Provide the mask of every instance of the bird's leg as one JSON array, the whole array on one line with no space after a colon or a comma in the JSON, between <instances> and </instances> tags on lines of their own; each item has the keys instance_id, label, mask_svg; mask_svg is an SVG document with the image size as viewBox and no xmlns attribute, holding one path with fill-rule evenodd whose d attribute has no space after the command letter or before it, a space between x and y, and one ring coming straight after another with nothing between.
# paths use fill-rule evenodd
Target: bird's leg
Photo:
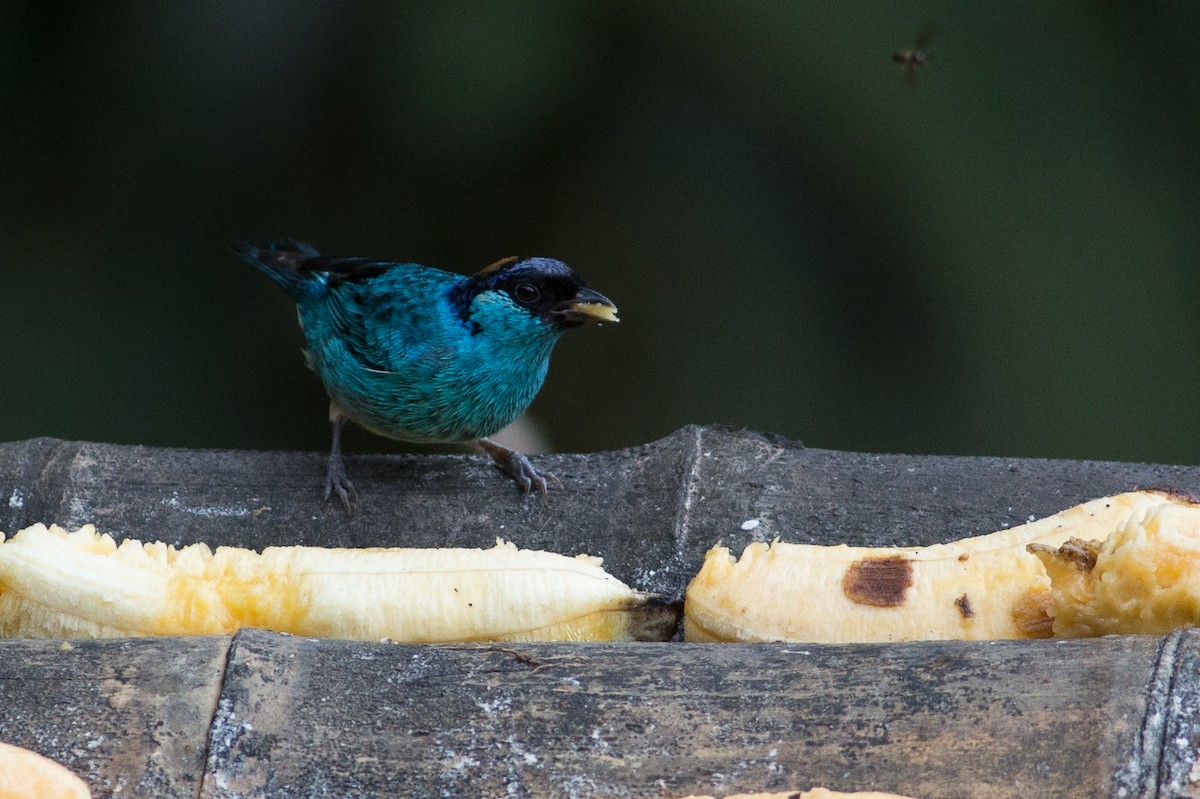
<instances>
[{"instance_id":1,"label":"bird's leg","mask_svg":"<svg viewBox=\"0 0 1200 799\"><path fill-rule=\"evenodd\" d=\"M334 493L339 497L347 511L351 511L354 503L357 499L357 494L347 474L341 452L341 435L345 421L345 417L331 407L330 420L332 424L332 436L331 453L328 459L327 472L325 483L324 498L327 502Z\"/></svg>"},{"instance_id":2,"label":"bird's leg","mask_svg":"<svg viewBox=\"0 0 1200 799\"><path fill-rule=\"evenodd\" d=\"M550 472L539 472L532 464L525 455L498 444L487 438L481 438L469 443L472 447L492 458L496 465L513 477L524 492L529 493L535 485L545 500L549 484L561 485L561 481Z\"/></svg>"}]
</instances>

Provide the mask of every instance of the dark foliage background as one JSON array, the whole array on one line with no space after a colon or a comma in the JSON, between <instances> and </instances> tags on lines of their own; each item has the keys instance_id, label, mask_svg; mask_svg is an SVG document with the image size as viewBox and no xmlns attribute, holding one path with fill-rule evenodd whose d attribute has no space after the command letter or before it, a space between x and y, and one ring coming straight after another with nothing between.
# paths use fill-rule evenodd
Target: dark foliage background
<instances>
[{"instance_id":1,"label":"dark foliage background","mask_svg":"<svg viewBox=\"0 0 1200 799\"><path fill-rule=\"evenodd\" d=\"M532 409L559 450L593 450L646 442L689 422L720 422L782 433L812 445L855 450L1050 456L1200 463L1199 148L1200 5L1194 3L486 2L190 2L68 5L11 0L0 4L0 235L2 242L0 440L41 436L193 447L326 448L325 395L300 361L293 311L279 289L228 253L231 241L296 235L331 253L385 256L469 272L509 253L561 256L621 306L622 324L570 334L559 346L546 388ZM889 57L930 22L938 29L915 90ZM348 448L398 448L357 433Z\"/></svg>"}]
</instances>

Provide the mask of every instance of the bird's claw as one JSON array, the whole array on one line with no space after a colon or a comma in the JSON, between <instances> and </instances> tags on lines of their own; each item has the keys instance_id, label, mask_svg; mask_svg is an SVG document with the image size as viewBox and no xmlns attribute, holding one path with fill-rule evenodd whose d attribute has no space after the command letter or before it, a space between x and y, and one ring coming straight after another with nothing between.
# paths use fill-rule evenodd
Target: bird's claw
<instances>
[{"instance_id":1,"label":"bird's claw","mask_svg":"<svg viewBox=\"0 0 1200 799\"><path fill-rule=\"evenodd\" d=\"M524 493L528 494L536 487L541 494L544 501L548 499L548 489L550 484L561 486L563 482L549 471L539 472L532 464L525 455L514 452L509 464L501 466L511 474Z\"/></svg>"},{"instance_id":2,"label":"bird's claw","mask_svg":"<svg viewBox=\"0 0 1200 799\"><path fill-rule=\"evenodd\" d=\"M544 502L548 501L548 489L551 484L562 486L562 481L550 472L537 470L525 455L497 444L487 439L480 439L477 443L478 448L493 459L496 465L512 477L525 494L529 494L535 487L541 494Z\"/></svg>"},{"instance_id":3,"label":"bird's claw","mask_svg":"<svg viewBox=\"0 0 1200 799\"><path fill-rule=\"evenodd\" d=\"M327 502L335 493L348 512L353 511L353 506L357 499L357 493L347 474L341 455L331 455L328 460L328 464L324 490L324 498Z\"/></svg>"}]
</instances>

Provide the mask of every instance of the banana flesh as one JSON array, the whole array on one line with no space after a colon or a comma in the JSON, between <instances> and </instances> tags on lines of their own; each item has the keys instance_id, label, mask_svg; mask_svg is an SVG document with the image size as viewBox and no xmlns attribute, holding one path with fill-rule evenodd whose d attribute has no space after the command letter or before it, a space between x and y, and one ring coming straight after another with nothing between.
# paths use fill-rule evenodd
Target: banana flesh
<instances>
[{"instance_id":1,"label":"banana flesh","mask_svg":"<svg viewBox=\"0 0 1200 799\"><path fill-rule=\"evenodd\" d=\"M950 543L918 548L877 548L751 543L738 559L720 544L709 551L700 571L688 587L685 602L685 641L791 641L839 643L955 639L996 639L1048 637L1059 631L1052 610L1051 578L1038 555L1026 549L1031 543L1055 549L1073 538L1104 539L1129 524L1156 515L1176 526L1196 525L1200 508L1178 495L1153 491L1137 491L1094 500L1028 524Z\"/></svg>"},{"instance_id":2,"label":"banana flesh","mask_svg":"<svg viewBox=\"0 0 1200 799\"><path fill-rule=\"evenodd\" d=\"M1057 548L1031 544L1030 549L1043 563L1051 582L1050 614L1053 618L1053 633L1062 637L1082 637L1112 634L1140 634L1165 635L1173 630L1200 625L1200 504L1186 497L1177 497L1174 502L1156 507L1140 517L1132 517L1120 529L1102 540L1072 539Z\"/></svg>"},{"instance_id":3,"label":"banana flesh","mask_svg":"<svg viewBox=\"0 0 1200 799\"><path fill-rule=\"evenodd\" d=\"M80 778L60 764L33 751L2 742L0 742L0 799L91 799L91 794L87 786Z\"/></svg>"},{"instance_id":4,"label":"banana flesh","mask_svg":"<svg viewBox=\"0 0 1200 799\"><path fill-rule=\"evenodd\" d=\"M544 551L524 550L501 540L492 549L329 549L306 547L269 547L262 552L198 544L180 548L131 540L119 542L88 525L75 532L36 524L0 544L0 636L75 638L210 634L229 634L242 627L256 627L305 636L404 641L664 640L673 633L678 611L655 596L635 591L603 570L600 559L584 555L572 558Z\"/></svg>"}]
</instances>

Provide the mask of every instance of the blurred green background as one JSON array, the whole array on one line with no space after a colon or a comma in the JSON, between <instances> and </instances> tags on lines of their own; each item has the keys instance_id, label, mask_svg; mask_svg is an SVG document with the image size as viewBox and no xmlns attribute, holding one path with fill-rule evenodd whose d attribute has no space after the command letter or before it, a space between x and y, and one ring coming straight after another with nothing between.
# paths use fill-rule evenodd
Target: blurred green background
<instances>
[{"instance_id":1,"label":"blurred green background","mask_svg":"<svg viewBox=\"0 0 1200 799\"><path fill-rule=\"evenodd\" d=\"M588 451L645 443L690 422L718 422L781 433L815 446L854 450L1042 456L1200 463L1200 314L1200 191L1200 3L504 2L376 3L239 1L56 5L34 0L0 2L0 234L2 241L0 440L43 436L168 446L326 449L324 391L302 364L293 309L279 288L229 254L230 242L294 235L329 253L408 259L468 273L510 253L562 257L621 307L622 324L572 333L559 344L545 389L531 409L559 451ZM931 22L937 30L915 88L889 58ZM358 431L347 438L348 451L401 449Z\"/></svg>"}]
</instances>

